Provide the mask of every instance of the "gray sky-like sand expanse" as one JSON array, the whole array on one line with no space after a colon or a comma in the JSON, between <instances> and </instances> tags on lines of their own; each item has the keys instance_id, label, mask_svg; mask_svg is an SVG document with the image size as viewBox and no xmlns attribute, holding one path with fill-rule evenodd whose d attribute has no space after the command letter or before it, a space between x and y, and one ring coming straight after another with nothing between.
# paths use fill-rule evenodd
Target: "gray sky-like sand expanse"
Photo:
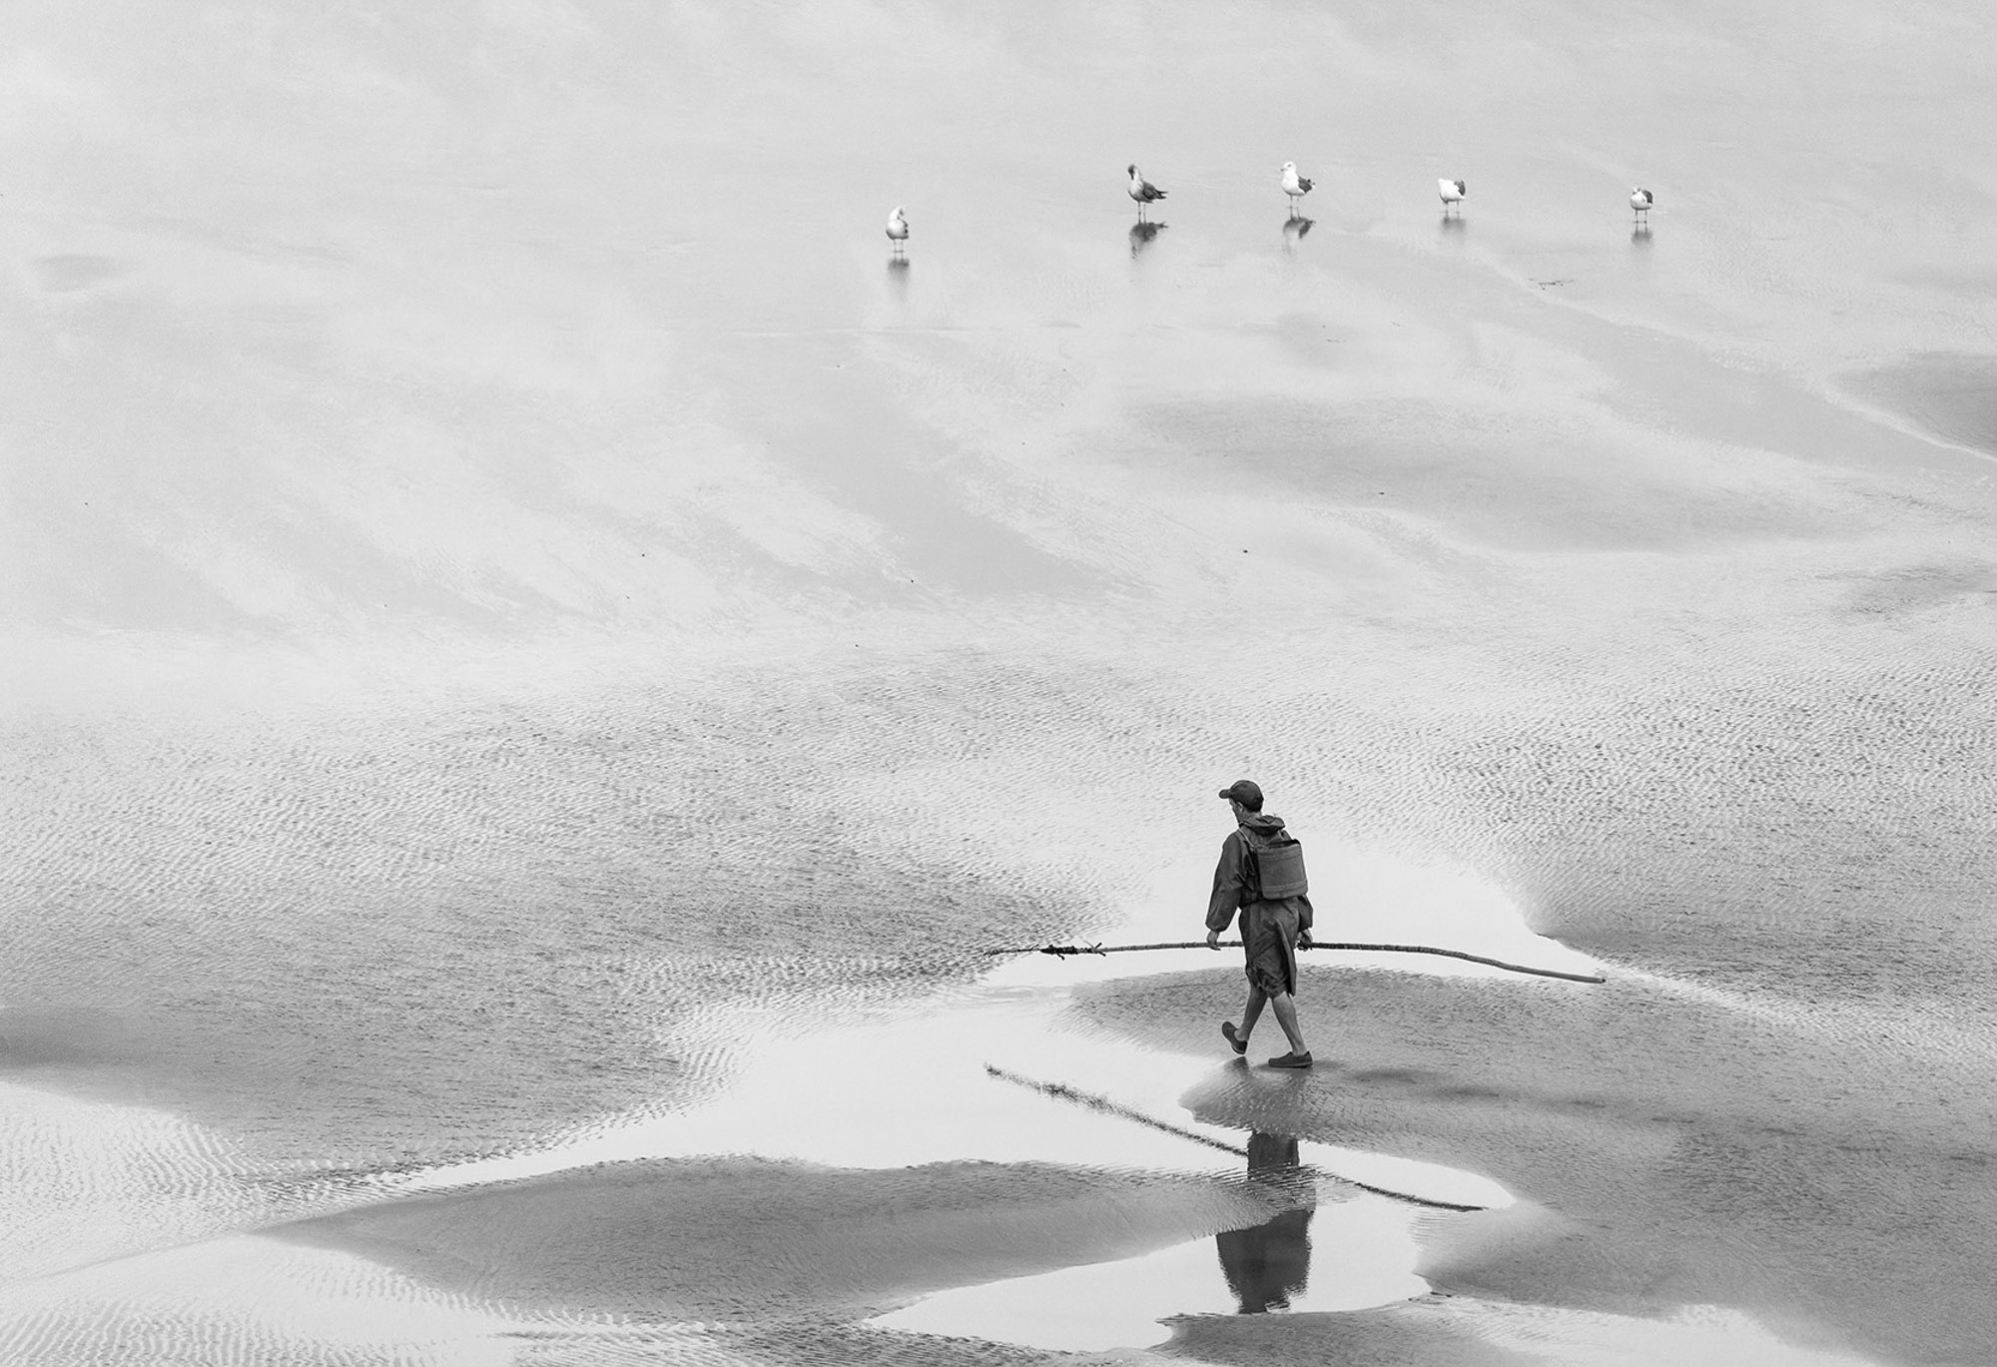
<instances>
[{"instance_id":1,"label":"gray sky-like sand expanse","mask_svg":"<svg viewBox=\"0 0 1997 1367\"><path fill-rule=\"evenodd\" d=\"M1981 1362L1997 1354L1988 1297L1997 1029L1990 1007L1997 462L1992 19L1969 6L1872 7L1124 5L1020 14L869 4L492 4L11 7L0 18L0 725L0 900L0 1346L42 1362L1037 1362L1061 1347L1212 1362ZM1055 939L1193 939L1225 817L1214 787L1252 773L1307 842L1325 931L1608 968L1602 988L1309 959L1300 999L1321 1067L1300 1080L1229 1069L1214 1026L1240 993L1233 958L994 970L983 949ZM1262 1129L1314 1145L1313 1300L1288 1317L1220 1315L1161 1260L1282 1204L1223 1153L993 1080L985 1063L1100 1092L1228 1143ZM1129 1265L1114 1292L1152 1339L1059 1340L1052 1298L910 1332L865 1322L999 1281ZM1420 1211L1339 1180L1504 1196L1484 1214ZM1121 187L1132 159L1169 194L1143 234ZM1293 158L1317 186L1291 219L1275 171ZM896 202L915 224L903 265L879 232ZM1469 181L1461 222L1443 222L1435 178ZM1625 206L1636 182L1659 197L1645 230Z\"/></svg>"}]
</instances>

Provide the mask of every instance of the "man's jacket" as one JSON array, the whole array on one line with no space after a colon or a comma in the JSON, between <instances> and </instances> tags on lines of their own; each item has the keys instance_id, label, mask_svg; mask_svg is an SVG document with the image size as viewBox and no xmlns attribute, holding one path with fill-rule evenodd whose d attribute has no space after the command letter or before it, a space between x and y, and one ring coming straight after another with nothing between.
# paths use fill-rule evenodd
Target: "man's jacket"
<instances>
[{"instance_id":1,"label":"man's jacket","mask_svg":"<svg viewBox=\"0 0 1997 1367\"><path fill-rule=\"evenodd\" d=\"M1237 910L1249 905L1252 890L1246 873L1243 840L1240 829L1226 836L1215 872L1212 893L1205 923L1209 930L1218 932L1227 930ZM1296 910L1298 931L1312 929L1313 911L1307 894L1273 901L1264 904L1274 907L1291 907ZM1280 817L1267 813L1250 814L1240 825L1266 838L1284 830L1284 822Z\"/></svg>"}]
</instances>

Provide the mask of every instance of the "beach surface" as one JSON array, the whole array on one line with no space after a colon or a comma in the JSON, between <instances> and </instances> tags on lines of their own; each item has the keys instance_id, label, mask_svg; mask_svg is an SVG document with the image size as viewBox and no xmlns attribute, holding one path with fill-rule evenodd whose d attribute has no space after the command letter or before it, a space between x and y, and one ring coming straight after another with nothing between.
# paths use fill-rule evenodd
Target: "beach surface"
<instances>
[{"instance_id":1,"label":"beach surface","mask_svg":"<svg viewBox=\"0 0 1997 1367\"><path fill-rule=\"evenodd\" d=\"M169 7L113 2L0 13L0 385L0 1359L50 1365L795 1363L1964 1364L1996 1362L1997 975L1997 259L1990 15L1968 8L1493 5L1447 17L1384 4L1101 5L1003 16L960 5L641 5L602 0ZM1242 1005L1237 951L1054 958L989 950L1196 940L1228 814L1215 789L1247 775L1305 843L1321 940L1437 946L1605 980L1535 979L1451 960L1322 950L1304 956L1297 1002L1318 1066L1280 1073L1273 1020L1235 1061L1217 1031ZM1168 194L1141 223L1123 188L1131 161ZM1277 181L1291 159L1316 186L1294 211ZM913 224L900 260L881 231L896 203ZM1460 216L1442 214L1437 177L1469 183Z\"/></svg>"}]
</instances>

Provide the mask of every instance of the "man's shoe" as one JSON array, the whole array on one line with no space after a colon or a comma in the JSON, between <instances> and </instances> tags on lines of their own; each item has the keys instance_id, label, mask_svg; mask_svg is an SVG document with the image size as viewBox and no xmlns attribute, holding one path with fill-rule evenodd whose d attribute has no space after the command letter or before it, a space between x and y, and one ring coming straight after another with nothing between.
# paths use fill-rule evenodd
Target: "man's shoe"
<instances>
[{"instance_id":1,"label":"man's shoe","mask_svg":"<svg viewBox=\"0 0 1997 1367\"><path fill-rule=\"evenodd\" d=\"M1302 1052L1293 1051L1271 1058L1268 1062L1268 1066L1277 1068L1308 1069L1312 1067L1312 1056L1308 1051Z\"/></svg>"},{"instance_id":2,"label":"man's shoe","mask_svg":"<svg viewBox=\"0 0 1997 1367\"><path fill-rule=\"evenodd\" d=\"M1222 1033L1235 1054L1240 1055L1244 1054L1248 1045L1248 1038L1237 1035L1236 1028L1233 1022L1224 1022L1221 1027Z\"/></svg>"}]
</instances>

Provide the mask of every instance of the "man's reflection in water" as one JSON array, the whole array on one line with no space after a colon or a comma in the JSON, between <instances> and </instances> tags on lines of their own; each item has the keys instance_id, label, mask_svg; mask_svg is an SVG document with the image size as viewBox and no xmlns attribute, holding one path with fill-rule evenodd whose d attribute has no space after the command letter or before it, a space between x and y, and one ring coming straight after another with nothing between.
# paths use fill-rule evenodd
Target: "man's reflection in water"
<instances>
[{"instance_id":1,"label":"man's reflection in water","mask_svg":"<svg viewBox=\"0 0 1997 1367\"><path fill-rule=\"evenodd\" d=\"M1289 1308L1291 1296L1302 1293L1307 1286L1310 1254L1308 1227L1314 1210L1314 1193L1307 1181L1299 1180L1299 1150L1296 1138L1259 1133L1251 1134L1248 1146L1248 1171L1251 1178L1288 1186L1299 1205L1258 1226L1216 1234L1218 1255L1228 1284L1240 1303L1240 1313L1251 1314Z\"/></svg>"}]
</instances>

